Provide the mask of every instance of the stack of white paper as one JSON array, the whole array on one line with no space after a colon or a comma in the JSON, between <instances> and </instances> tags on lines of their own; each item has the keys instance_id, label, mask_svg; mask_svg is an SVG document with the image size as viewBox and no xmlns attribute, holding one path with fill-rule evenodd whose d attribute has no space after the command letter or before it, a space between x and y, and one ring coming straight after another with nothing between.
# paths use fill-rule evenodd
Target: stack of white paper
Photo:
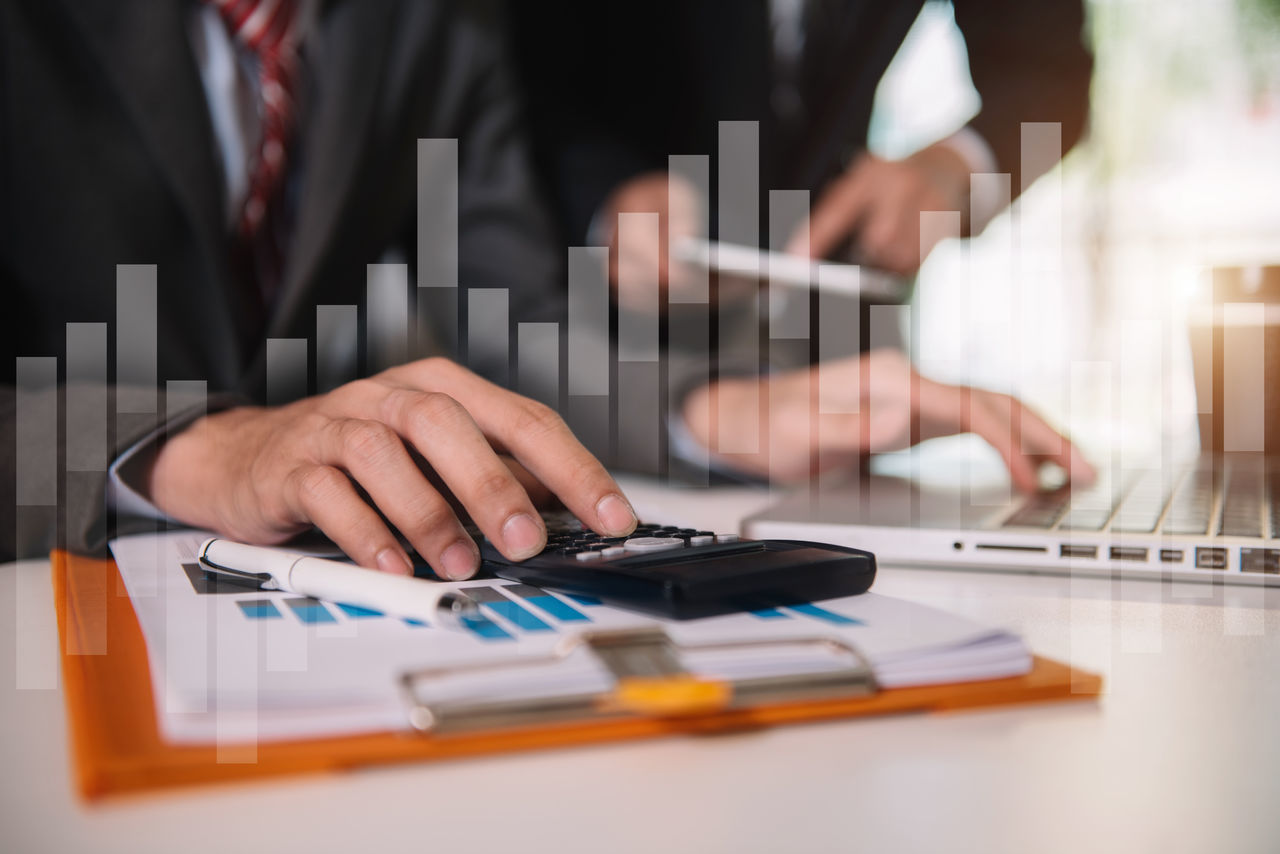
<instances>
[{"instance_id":1,"label":"stack of white paper","mask_svg":"<svg viewBox=\"0 0 1280 854\"><path fill-rule=\"evenodd\" d=\"M405 672L444 665L519 660L549 654L568 633L661 624L678 643L829 636L848 642L866 656L883 688L1017 676L1031 669L1031 657L1019 637L932 608L873 594L693 621L665 621L497 579L452 583L482 601L483 618L463 629L413 623L345 605L304 599L293 594L211 585L195 563L195 549L206 535L200 531L118 538L112 548L146 640L161 732L171 742L200 743L301 738L405 728L408 720L398 681ZM604 689L610 681L593 659L583 654L555 667L456 678L440 684L441 698L486 701ZM733 679L830 669L848 663L811 647L785 647L779 649L697 653L686 658L687 667L705 675Z\"/></svg>"}]
</instances>

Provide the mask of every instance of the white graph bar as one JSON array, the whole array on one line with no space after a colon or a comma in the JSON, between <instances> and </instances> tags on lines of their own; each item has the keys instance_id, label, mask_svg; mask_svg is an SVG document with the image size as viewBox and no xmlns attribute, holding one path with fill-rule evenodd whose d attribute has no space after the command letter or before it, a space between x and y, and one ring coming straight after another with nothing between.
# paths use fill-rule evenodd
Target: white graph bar
<instances>
[{"instance_id":1,"label":"white graph bar","mask_svg":"<svg viewBox=\"0 0 1280 854\"><path fill-rule=\"evenodd\" d=\"M457 360L460 354L459 249L459 212L458 141L454 139L419 139L417 153L417 338L414 351L419 355L440 354Z\"/></svg>"},{"instance_id":2,"label":"white graph bar","mask_svg":"<svg viewBox=\"0 0 1280 854\"><path fill-rule=\"evenodd\" d=\"M179 680L173 670L184 657L175 655L162 655L167 673L164 683L172 685L184 680L192 668L196 669L208 689L212 689L209 667L209 627L213 620L211 612L215 605L210 600L198 620L194 622L186 615L179 616L181 609L167 609L165 638L180 638L188 650L198 650L184 664L183 680ZM207 409L207 382L200 380L169 381L165 385L166 423L174 424L183 423L179 418L190 415L194 400L197 411L193 424L182 429L187 431L202 430L199 419ZM186 711L203 712L208 710L208 695L213 692L206 689L206 695L199 698L179 698L166 693L165 699L166 709L172 712ZM216 596L207 596L203 599L214 600ZM173 431L165 430L170 437ZM202 399L206 405L200 406Z\"/></svg>"},{"instance_id":3,"label":"white graph bar","mask_svg":"<svg viewBox=\"0 0 1280 854\"><path fill-rule=\"evenodd\" d=\"M15 431L16 459L15 483L17 542L19 553L24 553L24 531L29 529L31 537L40 539L54 526L58 491L57 443L49 440L58 430L57 357L17 357L15 365ZM15 686L21 690L56 689L58 677L57 645L33 642L48 635L33 630L51 618L42 604L49 582L47 571L38 574L11 569L16 578L15 612L12 617L15 635L14 658Z\"/></svg>"},{"instance_id":4,"label":"white graph bar","mask_svg":"<svg viewBox=\"0 0 1280 854\"><path fill-rule=\"evenodd\" d=\"M507 288L472 288L467 290L467 360L471 369L504 386L509 385L510 373L510 349L509 294Z\"/></svg>"},{"instance_id":5,"label":"white graph bar","mask_svg":"<svg viewBox=\"0 0 1280 854\"><path fill-rule=\"evenodd\" d=\"M357 378L358 359L358 313L356 305L319 305L316 309L316 378L317 392L323 394Z\"/></svg>"},{"instance_id":6,"label":"white graph bar","mask_svg":"<svg viewBox=\"0 0 1280 854\"><path fill-rule=\"evenodd\" d=\"M668 412L672 418L681 418L687 395L709 382L710 349L709 270L703 256L703 263L687 263L679 271L683 278L680 287L668 290ZM671 155L667 161L672 184L668 193L691 192L697 203L695 232L700 235L709 234L710 158L706 155ZM681 477L671 482L698 486L708 485L708 450L696 441L683 448L669 443L668 472L682 471ZM672 246L681 235L669 231L668 246ZM705 244L699 244L699 253L708 252ZM710 424L710 412L705 412L706 420ZM669 220L669 228L676 224Z\"/></svg>"},{"instance_id":7,"label":"white graph bar","mask_svg":"<svg viewBox=\"0 0 1280 854\"><path fill-rule=\"evenodd\" d=\"M517 335L517 388L520 394L542 402L556 409L560 410L560 324L552 322L523 322L518 324Z\"/></svg>"},{"instance_id":8,"label":"white graph bar","mask_svg":"<svg viewBox=\"0 0 1280 854\"><path fill-rule=\"evenodd\" d=\"M409 299L408 267L404 264L368 264L367 269L366 333L366 359L369 373L377 373L408 361Z\"/></svg>"},{"instance_id":9,"label":"white graph bar","mask_svg":"<svg viewBox=\"0 0 1280 854\"><path fill-rule=\"evenodd\" d=\"M267 402L269 406L280 406L306 397L308 393L308 340L302 338L294 339L268 338L266 344Z\"/></svg>"},{"instance_id":10,"label":"white graph bar","mask_svg":"<svg viewBox=\"0 0 1280 854\"><path fill-rule=\"evenodd\" d=\"M813 282L804 287L771 287L768 291L769 334L772 339L808 339L810 334L810 292ZM782 251L798 228L803 230L804 246L808 245L807 221L810 205L810 196L807 190L771 190L769 194L769 248L774 251Z\"/></svg>"},{"instance_id":11,"label":"white graph bar","mask_svg":"<svg viewBox=\"0 0 1280 854\"><path fill-rule=\"evenodd\" d=\"M571 247L568 251L569 304L568 309L568 394L573 395L608 395L610 383L609 328L609 286L607 278L607 249L603 247Z\"/></svg>"},{"instance_id":12,"label":"white graph bar","mask_svg":"<svg viewBox=\"0 0 1280 854\"><path fill-rule=\"evenodd\" d=\"M697 235L704 236L709 233L708 202L710 194L709 157L705 155L672 155L668 157L669 200L683 193L692 193L692 202L695 206L693 227ZM686 265L682 271L683 277L682 287L669 291L669 303L707 304L709 297L709 275L707 263ZM668 246L672 246L682 235L670 230L668 236ZM668 222L669 229L674 229L677 225L672 218ZM706 249L699 244L699 251L705 253Z\"/></svg>"},{"instance_id":13,"label":"white graph bar","mask_svg":"<svg viewBox=\"0 0 1280 854\"><path fill-rule=\"evenodd\" d=\"M127 395L122 395L117 402L117 412L156 412L157 365L157 267L153 264L119 264L117 268L116 381L116 385L137 387Z\"/></svg>"},{"instance_id":14,"label":"white graph bar","mask_svg":"<svg viewBox=\"0 0 1280 854\"><path fill-rule=\"evenodd\" d=\"M107 465L107 401L105 392L107 381L107 323L66 323L66 469L71 472L104 472Z\"/></svg>"},{"instance_id":15,"label":"white graph bar","mask_svg":"<svg viewBox=\"0 0 1280 854\"><path fill-rule=\"evenodd\" d=\"M1227 452L1261 452L1265 449L1264 398L1266 389L1264 376L1265 358L1265 326L1266 306L1261 303L1226 303L1222 306L1223 326L1223 450Z\"/></svg>"},{"instance_id":16,"label":"white graph bar","mask_svg":"<svg viewBox=\"0 0 1280 854\"><path fill-rule=\"evenodd\" d=\"M658 285L659 271L657 253L653 251L659 244L659 216L655 213L620 213L618 217L618 257L634 259L618 265L618 286L620 291L627 294L626 305L618 309L618 357L620 361L639 362L654 362L658 361L659 291ZM645 258L650 263L639 263L638 258Z\"/></svg>"},{"instance_id":17,"label":"white graph bar","mask_svg":"<svg viewBox=\"0 0 1280 854\"><path fill-rule=\"evenodd\" d=\"M718 239L723 242L758 248L760 244L760 214L759 123L754 121L721 121L719 125L717 173L717 189ZM760 370L760 302L758 294L754 293L729 310L723 305L719 307L719 361L721 368L753 374ZM760 418L736 419L722 410L714 420L717 425L714 450L724 453L758 454L760 448ZM745 394L747 411L759 411L759 390ZM756 406L751 406L753 396Z\"/></svg>"},{"instance_id":18,"label":"white graph bar","mask_svg":"<svg viewBox=\"0 0 1280 854\"><path fill-rule=\"evenodd\" d=\"M827 370L825 366L843 359L851 358L859 352L861 332L861 309L859 299L821 286L824 277L835 272L829 265L819 263L817 271L819 285L816 328L819 360L818 414L851 414L859 411L860 389L860 377L836 370Z\"/></svg>"}]
</instances>

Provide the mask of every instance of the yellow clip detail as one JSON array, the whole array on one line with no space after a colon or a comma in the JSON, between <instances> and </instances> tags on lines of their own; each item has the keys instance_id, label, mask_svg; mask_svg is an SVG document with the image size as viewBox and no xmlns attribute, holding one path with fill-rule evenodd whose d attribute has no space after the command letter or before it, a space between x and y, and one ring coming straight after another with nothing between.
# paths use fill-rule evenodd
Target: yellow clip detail
<instances>
[{"instance_id":1,"label":"yellow clip detail","mask_svg":"<svg viewBox=\"0 0 1280 854\"><path fill-rule=\"evenodd\" d=\"M699 679L689 674L681 674L667 677L628 677L618 681L612 698L616 706L626 711L645 716L669 716L698 714L720 710L728 706L732 696L732 687L724 682Z\"/></svg>"}]
</instances>

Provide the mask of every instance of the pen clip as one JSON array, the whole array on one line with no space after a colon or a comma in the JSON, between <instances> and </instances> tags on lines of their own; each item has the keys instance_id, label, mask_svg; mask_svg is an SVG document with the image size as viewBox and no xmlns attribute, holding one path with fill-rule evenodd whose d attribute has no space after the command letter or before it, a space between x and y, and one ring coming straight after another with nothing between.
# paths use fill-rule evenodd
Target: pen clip
<instances>
[{"instance_id":1,"label":"pen clip","mask_svg":"<svg viewBox=\"0 0 1280 854\"><path fill-rule=\"evenodd\" d=\"M202 569L222 581L259 590L277 590L282 589L279 583L271 573L253 573L218 564L208 559L203 548L197 559Z\"/></svg>"}]
</instances>

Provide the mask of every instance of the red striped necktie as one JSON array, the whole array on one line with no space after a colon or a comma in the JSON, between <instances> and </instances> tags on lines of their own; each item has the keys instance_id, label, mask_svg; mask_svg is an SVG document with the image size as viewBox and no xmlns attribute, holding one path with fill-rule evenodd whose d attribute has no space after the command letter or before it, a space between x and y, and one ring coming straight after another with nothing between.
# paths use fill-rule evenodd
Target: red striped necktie
<instances>
[{"instance_id":1,"label":"red striped necktie","mask_svg":"<svg viewBox=\"0 0 1280 854\"><path fill-rule=\"evenodd\" d=\"M278 286L282 267L282 240L281 205L288 150L296 120L297 42L298 0L203 0L218 10L234 42L251 53L258 62L258 90L260 101L261 132L257 147L250 158L247 194L237 222L239 236L249 248L262 296L269 305Z\"/></svg>"}]
</instances>

